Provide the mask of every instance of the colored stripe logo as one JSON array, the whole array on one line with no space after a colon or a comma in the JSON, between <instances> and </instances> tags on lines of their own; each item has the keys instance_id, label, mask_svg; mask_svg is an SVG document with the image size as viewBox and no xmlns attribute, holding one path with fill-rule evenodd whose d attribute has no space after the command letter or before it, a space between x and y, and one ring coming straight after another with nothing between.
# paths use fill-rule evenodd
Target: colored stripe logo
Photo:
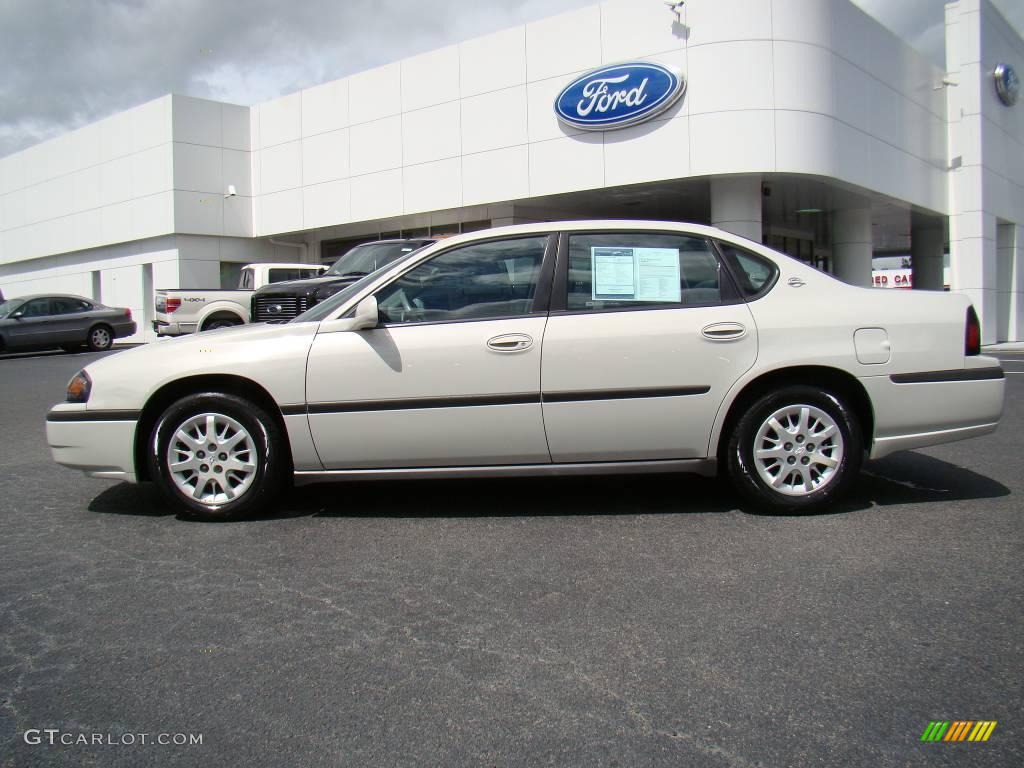
<instances>
[{"instance_id":1,"label":"colored stripe logo","mask_svg":"<svg viewBox=\"0 0 1024 768\"><path fill-rule=\"evenodd\" d=\"M978 742L987 741L997 725L997 721L930 721L921 737L921 742L961 742L965 741Z\"/></svg>"}]
</instances>

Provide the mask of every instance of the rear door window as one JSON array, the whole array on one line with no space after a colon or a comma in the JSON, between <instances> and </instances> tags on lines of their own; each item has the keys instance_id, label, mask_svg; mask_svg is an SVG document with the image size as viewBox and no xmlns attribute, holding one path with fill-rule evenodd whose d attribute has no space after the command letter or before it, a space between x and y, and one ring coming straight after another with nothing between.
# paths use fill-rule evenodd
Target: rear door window
<instances>
[{"instance_id":1,"label":"rear door window","mask_svg":"<svg viewBox=\"0 0 1024 768\"><path fill-rule=\"evenodd\" d=\"M570 235L566 306L567 311L594 311L623 308L702 306L718 304L736 299L731 283L722 279L721 266L710 242L703 238L684 235L639 232L635 233L583 233Z\"/></svg>"}]
</instances>

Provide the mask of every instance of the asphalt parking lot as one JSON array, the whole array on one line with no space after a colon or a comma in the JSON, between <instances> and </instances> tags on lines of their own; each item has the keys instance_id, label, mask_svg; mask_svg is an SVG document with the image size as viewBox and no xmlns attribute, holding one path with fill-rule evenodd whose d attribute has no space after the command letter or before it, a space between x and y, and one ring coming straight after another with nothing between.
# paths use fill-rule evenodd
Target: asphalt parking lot
<instances>
[{"instance_id":1,"label":"asphalt parking lot","mask_svg":"<svg viewBox=\"0 0 1024 768\"><path fill-rule=\"evenodd\" d=\"M1024 354L1006 353L1007 410L1001 430L989 437L891 457L869 465L849 502L831 515L771 518L742 512L727 487L698 477L459 481L316 486L297 490L274 518L217 524L187 522L166 511L151 488L94 480L52 464L44 437L44 416L73 373L97 355L21 355L0 361L0 765L555 766L1018 766L1024 764L1022 713L1022 497L1024 493ZM999 723L986 743L921 743L921 734L931 720L994 720ZM178 733L203 743L174 744Z\"/></svg>"}]
</instances>

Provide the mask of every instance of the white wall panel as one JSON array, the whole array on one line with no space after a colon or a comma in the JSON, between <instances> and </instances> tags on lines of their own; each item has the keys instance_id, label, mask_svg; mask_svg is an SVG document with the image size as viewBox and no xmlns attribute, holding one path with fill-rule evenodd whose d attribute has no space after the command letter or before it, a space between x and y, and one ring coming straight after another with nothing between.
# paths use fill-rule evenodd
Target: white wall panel
<instances>
[{"instance_id":1,"label":"white wall panel","mask_svg":"<svg viewBox=\"0 0 1024 768\"><path fill-rule=\"evenodd\" d=\"M772 30L774 39L782 41L799 41L831 49L832 35L832 22L833 10L836 0L771 0L771 12Z\"/></svg>"},{"instance_id":2,"label":"white wall panel","mask_svg":"<svg viewBox=\"0 0 1024 768\"><path fill-rule=\"evenodd\" d=\"M403 170L404 204L404 213L413 213L459 207L462 203L462 186L461 163L458 157L407 167Z\"/></svg>"},{"instance_id":3,"label":"white wall panel","mask_svg":"<svg viewBox=\"0 0 1024 768\"><path fill-rule=\"evenodd\" d=\"M173 192L174 232L216 235L222 234L223 226L223 196L216 194L179 190Z\"/></svg>"},{"instance_id":4,"label":"white wall panel","mask_svg":"<svg viewBox=\"0 0 1024 768\"><path fill-rule=\"evenodd\" d=\"M531 81L553 77L598 66L601 62L601 6L595 5L531 23L526 25L527 78Z\"/></svg>"},{"instance_id":5,"label":"white wall panel","mask_svg":"<svg viewBox=\"0 0 1024 768\"><path fill-rule=\"evenodd\" d=\"M767 172L775 170L775 138L773 113L769 110L759 111L745 111L690 115L691 164L691 172L695 175L709 175L719 173Z\"/></svg>"},{"instance_id":6,"label":"white wall panel","mask_svg":"<svg viewBox=\"0 0 1024 768\"><path fill-rule=\"evenodd\" d=\"M402 170L391 170L352 178L351 183L351 220L362 221L394 215L402 210Z\"/></svg>"},{"instance_id":7,"label":"white wall panel","mask_svg":"<svg viewBox=\"0 0 1024 768\"><path fill-rule=\"evenodd\" d=\"M101 221L101 240L103 244L119 243L131 239L132 230L131 213L131 205L128 201L105 206L100 209Z\"/></svg>"},{"instance_id":8,"label":"white wall panel","mask_svg":"<svg viewBox=\"0 0 1024 768\"><path fill-rule=\"evenodd\" d=\"M556 98L563 88L571 82L577 75L569 74L562 76L529 83L527 87L527 99L528 141L535 142L584 133L586 132L566 126L558 120L553 106Z\"/></svg>"},{"instance_id":9,"label":"white wall panel","mask_svg":"<svg viewBox=\"0 0 1024 768\"><path fill-rule=\"evenodd\" d=\"M409 58L401 62L401 72L402 110L407 112L458 99L460 95L459 81L460 75L459 50L457 44Z\"/></svg>"},{"instance_id":10,"label":"white wall panel","mask_svg":"<svg viewBox=\"0 0 1024 768\"><path fill-rule=\"evenodd\" d=\"M101 126L97 123L81 127L72 133L75 160L74 169L78 170L95 166L101 162Z\"/></svg>"},{"instance_id":11,"label":"white wall panel","mask_svg":"<svg viewBox=\"0 0 1024 768\"><path fill-rule=\"evenodd\" d=\"M221 103L176 95L171 98L173 141L211 146L219 146L223 134Z\"/></svg>"},{"instance_id":12,"label":"white wall panel","mask_svg":"<svg viewBox=\"0 0 1024 768\"><path fill-rule=\"evenodd\" d=\"M530 192L535 196L580 189L594 188L604 186L603 135L596 133L530 144Z\"/></svg>"},{"instance_id":13,"label":"white wall panel","mask_svg":"<svg viewBox=\"0 0 1024 768\"><path fill-rule=\"evenodd\" d=\"M260 136L262 148L273 147L288 142L293 142L301 139L301 93L293 93L259 105Z\"/></svg>"},{"instance_id":14,"label":"white wall panel","mask_svg":"<svg viewBox=\"0 0 1024 768\"><path fill-rule=\"evenodd\" d=\"M349 84L347 79L341 79L304 90L301 94L302 122L302 135L306 137L347 127L349 123Z\"/></svg>"},{"instance_id":15,"label":"white wall panel","mask_svg":"<svg viewBox=\"0 0 1024 768\"><path fill-rule=\"evenodd\" d=\"M466 155L462 156L463 193L463 204L468 205L486 202L524 198L529 196L529 149L526 145Z\"/></svg>"},{"instance_id":16,"label":"white wall panel","mask_svg":"<svg viewBox=\"0 0 1024 768\"><path fill-rule=\"evenodd\" d=\"M304 217L303 226L307 229L335 225L349 221L350 217L350 183L348 179L342 179L302 188Z\"/></svg>"},{"instance_id":17,"label":"white wall panel","mask_svg":"<svg viewBox=\"0 0 1024 768\"><path fill-rule=\"evenodd\" d=\"M25 177L25 157L24 152L19 152L0 159L0 194L6 194L15 190L23 188L26 184Z\"/></svg>"},{"instance_id":18,"label":"white wall panel","mask_svg":"<svg viewBox=\"0 0 1024 768\"><path fill-rule=\"evenodd\" d=\"M461 101L462 151L467 154L526 143L527 139L526 90L524 85L467 98Z\"/></svg>"},{"instance_id":19,"label":"white wall panel","mask_svg":"<svg viewBox=\"0 0 1024 768\"><path fill-rule=\"evenodd\" d=\"M251 153L226 148L221 150L221 162L223 170L222 183L219 191L226 195L228 185L234 185L238 196L252 196L251 171Z\"/></svg>"},{"instance_id":20,"label":"white wall panel","mask_svg":"<svg viewBox=\"0 0 1024 768\"><path fill-rule=\"evenodd\" d=\"M143 197L172 189L174 166L177 156L171 143L164 143L134 154L130 157L131 179L131 193L134 198ZM195 145L179 145L192 149ZM81 174L90 172L86 171L75 175L75 179ZM80 193L76 184L76 197ZM219 161L215 165L219 168ZM88 188L84 187L83 192Z\"/></svg>"},{"instance_id":21,"label":"white wall panel","mask_svg":"<svg viewBox=\"0 0 1024 768\"><path fill-rule=\"evenodd\" d=\"M173 212L174 194L171 190L149 196L132 200L130 204L130 210L132 234L133 239L149 238L174 232L175 227Z\"/></svg>"},{"instance_id":22,"label":"white wall panel","mask_svg":"<svg viewBox=\"0 0 1024 768\"><path fill-rule=\"evenodd\" d=\"M99 204L105 206L128 200L131 196L131 157L125 157L103 163L100 167L100 195Z\"/></svg>"},{"instance_id":23,"label":"white wall panel","mask_svg":"<svg viewBox=\"0 0 1024 768\"><path fill-rule=\"evenodd\" d=\"M223 195L222 148L191 144L182 144L175 141L173 154L174 184L175 189Z\"/></svg>"},{"instance_id":24,"label":"white wall panel","mask_svg":"<svg viewBox=\"0 0 1024 768\"><path fill-rule=\"evenodd\" d=\"M165 96L146 103L129 111L130 120L131 142L129 146L131 152L139 152L172 141L172 131L171 112L172 97Z\"/></svg>"},{"instance_id":25,"label":"white wall panel","mask_svg":"<svg viewBox=\"0 0 1024 768\"><path fill-rule=\"evenodd\" d=\"M455 101L415 111L403 113L402 120L403 163L407 166L459 155L461 150L460 131L461 126L460 105Z\"/></svg>"},{"instance_id":26,"label":"white wall panel","mask_svg":"<svg viewBox=\"0 0 1024 768\"><path fill-rule=\"evenodd\" d=\"M223 202L223 232L224 236L241 237L253 237L255 230L254 226L253 199L248 196L237 195L230 198L225 198Z\"/></svg>"},{"instance_id":27,"label":"white wall panel","mask_svg":"<svg viewBox=\"0 0 1024 768\"><path fill-rule=\"evenodd\" d=\"M302 189L292 189L276 193L264 195L261 200L261 217L258 230L261 234L271 234L299 230L303 229L302 202Z\"/></svg>"},{"instance_id":28,"label":"white wall panel","mask_svg":"<svg viewBox=\"0 0 1024 768\"><path fill-rule=\"evenodd\" d=\"M766 0L731 0L727 2L706 3L702 2L686 3L685 18L689 33L687 42L691 53L698 47L708 43L732 40L770 40L772 27L771 3Z\"/></svg>"},{"instance_id":29,"label":"white wall panel","mask_svg":"<svg viewBox=\"0 0 1024 768\"><path fill-rule=\"evenodd\" d=\"M350 172L352 176L396 168L402 166L402 124L400 115L394 116L352 126L349 130L350 148Z\"/></svg>"},{"instance_id":30,"label":"white wall panel","mask_svg":"<svg viewBox=\"0 0 1024 768\"><path fill-rule=\"evenodd\" d=\"M687 53L689 76L687 95L690 114L736 110L770 109L773 105L772 62L772 43L768 41L742 41L711 44L689 49Z\"/></svg>"},{"instance_id":31,"label":"white wall panel","mask_svg":"<svg viewBox=\"0 0 1024 768\"><path fill-rule=\"evenodd\" d=\"M526 27L520 26L464 42L459 45L460 58L461 96L466 97L520 85L526 83Z\"/></svg>"},{"instance_id":32,"label":"white wall panel","mask_svg":"<svg viewBox=\"0 0 1024 768\"><path fill-rule=\"evenodd\" d=\"M774 104L777 109L788 110L800 110L828 115L835 114L835 79L833 71L833 54L827 50L809 44L775 41L772 49Z\"/></svg>"},{"instance_id":33,"label":"white wall panel","mask_svg":"<svg viewBox=\"0 0 1024 768\"><path fill-rule=\"evenodd\" d=\"M602 58L602 63L612 63L646 57L650 55L684 47L687 33L682 24L676 22L676 17L665 5L658 3L638 3L633 0L611 0L600 5Z\"/></svg>"},{"instance_id":34,"label":"white wall panel","mask_svg":"<svg viewBox=\"0 0 1024 768\"><path fill-rule=\"evenodd\" d=\"M401 113L401 64L395 63L354 75L349 78L349 117L352 125L371 121Z\"/></svg>"},{"instance_id":35,"label":"white wall panel","mask_svg":"<svg viewBox=\"0 0 1024 768\"><path fill-rule=\"evenodd\" d=\"M262 194L270 194L284 190L296 188L302 185L301 175L302 169L300 141L292 141L287 143L274 146L263 150L260 155L261 161L260 170L261 188Z\"/></svg>"},{"instance_id":36,"label":"white wall panel","mask_svg":"<svg viewBox=\"0 0 1024 768\"><path fill-rule=\"evenodd\" d=\"M690 176L690 158L689 121L684 117L661 121L654 121L606 134L604 144L605 184L609 186L639 183L649 180L678 178Z\"/></svg>"},{"instance_id":37,"label":"white wall panel","mask_svg":"<svg viewBox=\"0 0 1024 768\"><path fill-rule=\"evenodd\" d=\"M229 149L248 152L251 148L250 111L249 107L227 104L222 104L222 135L220 146Z\"/></svg>"},{"instance_id":38,"label":"white wall panel","mask_svg":"<svg viewBox=\"0 0 1024 768\"><path fill-rule=\"evenodd\" d=\"M340 129L306 138L302 142L303 185L318 184L327 181L345 178L349 175L349 129Z\"/></svg>"}]
</instances>

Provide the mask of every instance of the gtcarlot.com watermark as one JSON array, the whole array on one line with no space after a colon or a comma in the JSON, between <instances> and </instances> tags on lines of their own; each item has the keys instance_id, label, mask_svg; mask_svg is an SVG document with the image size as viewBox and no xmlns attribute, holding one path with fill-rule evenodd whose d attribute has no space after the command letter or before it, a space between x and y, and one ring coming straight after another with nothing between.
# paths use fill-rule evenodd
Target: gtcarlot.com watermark
<instances>
[{"instance_id":1,"label":"gtcarlot.com watermark","mask_svg":"<svg viewBox=\"0 0 1024 768\"><path fill-rule=\"evenodd\" d=\"M203 733L151 733L147 732L105 733L65 731L60 729L47 728L43 729L29 729L24 732L23 739L28 745L73 746L194 746L203 744Z\"/></svg>"}]
</instances>

